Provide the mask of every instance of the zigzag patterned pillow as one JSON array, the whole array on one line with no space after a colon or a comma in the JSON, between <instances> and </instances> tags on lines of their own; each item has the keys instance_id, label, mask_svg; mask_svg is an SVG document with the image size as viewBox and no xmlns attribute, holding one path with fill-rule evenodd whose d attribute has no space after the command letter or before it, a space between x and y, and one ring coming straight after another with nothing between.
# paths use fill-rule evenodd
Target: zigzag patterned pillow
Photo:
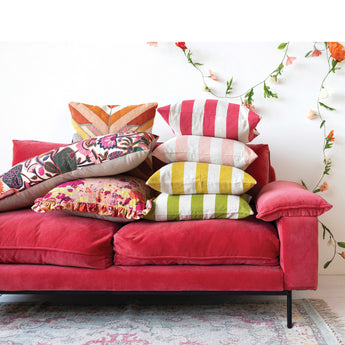
<instances>
[{"instance_id":1,"label":"zigzag patterned pillow","mask_svg":"<svg viewBox=\"0 0 345 345\"><path fill-rule=\"evenodd\" d=\"M150 103L135 105L106 105L100 106L94 105L90 105L82 103L70 102L69 106L72 118L72 125L79 135L84 139L92 137L121 132L136 131L143 131L151 133L155 114L158 103Z\"/></svg>"}]
</instances>

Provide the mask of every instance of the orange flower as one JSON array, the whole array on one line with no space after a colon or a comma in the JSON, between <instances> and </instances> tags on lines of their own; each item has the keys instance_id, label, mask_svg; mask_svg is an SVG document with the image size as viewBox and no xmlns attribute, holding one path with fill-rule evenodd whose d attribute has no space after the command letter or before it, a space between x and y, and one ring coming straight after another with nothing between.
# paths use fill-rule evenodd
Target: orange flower
<instances>
[{"instance_id":1,"label":"orange flower","mask_svg":"<svg viewBox=\"0 0 345 345\"><path fill-rule=\"evenodd\" d=\"M339 62L345 59L345 53L344 46L342 45L338 42L328 42L328 45L331 56L337 61Z\"/></svg>"},{"instance_id":2,"label":"orange flower","mask_svg":"<svg viewBox=\"0 0 345 345\"><path fill-rule=\"evenodd\" d=\"M345 259L345 252L343 252L340 254L343 259Z\"/></svg>"},{"instance_id":3,"label":"orange flower","mask_svg":"<svg viewBox=\"0 0 345 345\"><path fill-rule=\"evenodd\" d=\"M328 142L334 142L335 140L334 134L334 130L331 130L327 137Z\"/></svg>"},{"instance_id":4,"label":"orange flower","mask_svg":"<svg viewBox=\"0 0 345 345\"><path fill-rule=\"evenodd\" d=\"M319 188L321 192L327 191L329 187L328 186L327 182L324 182Z\"/></svg>"},{"instance_id":5,"label":"orange flower","mask_svg":"<svg viewBox=\"0 0 345 345\"><path fill-rule=\"evenodd\" d=\"M156 47L158 46L158 42L155 42L151 41L146 43L151 46Z\"/></svg>"}]
</instances>

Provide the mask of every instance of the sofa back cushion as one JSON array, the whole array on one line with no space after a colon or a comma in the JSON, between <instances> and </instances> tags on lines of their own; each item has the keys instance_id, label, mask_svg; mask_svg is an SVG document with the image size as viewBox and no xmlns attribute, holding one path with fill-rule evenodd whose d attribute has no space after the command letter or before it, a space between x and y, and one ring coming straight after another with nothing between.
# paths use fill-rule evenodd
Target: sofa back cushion
<instances>
[{"instance_id":1,"label":"sofa back cushion","mask_svg":"<svg viewBox=\"0 0 345 345\"><path fill-rule=\"evenodd\" d=\"M120 226L119 224L95 219L76 217L59 212L44 214L38 214L29 209L0 213L0 263L45 264L91 268L104 269L112 265L113 261L112 241L114 233Z\"/></svg>"},{"instance_id":2,"label":"sofa back cushion","mask_svg":"<svg viewBox=\"0 0 345 345\"><path fill-rule=\"evenodd\" d=\"M247 193L255 197L256 197L260 190L264 186L270 182L275 180L274 170L271 165L270 158L270 152L268 144L246 144L257 154L257 158L245 171L253 177L258 183Z\"/></svg>"},{"instance_id":3,"label":"sofa back cushion","mask_svg":"<svg viewBox=\"0 0 345 345\"><path fill-rule=\"evenodd\" d=\"M115 265L167 265L176 264L199 265L230 265L235 264L258 265L278 265L279 241L274 225L250 217L242 220L215 219L209 220L193 220L177 222L156 222L140 221L124 225L114 236Z\"/></svg>"}]
</instances>

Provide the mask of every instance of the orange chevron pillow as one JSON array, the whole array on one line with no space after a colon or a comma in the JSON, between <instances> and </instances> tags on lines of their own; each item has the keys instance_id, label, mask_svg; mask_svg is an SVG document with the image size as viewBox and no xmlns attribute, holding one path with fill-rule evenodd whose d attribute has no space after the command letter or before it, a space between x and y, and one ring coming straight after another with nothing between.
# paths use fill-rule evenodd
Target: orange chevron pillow
<instances>
[{"instance_id":1,"label":"orange chevron pillow","mask_svg":"<svg viewBox=\"0 0 345 345\"><path fill-rule=\"evenodd\" d=\"M119 105L106 105L100 106L94 105L90 105L82 103L70 102L69 106L72 118L72 125L79 135L84 139L100 135L113 134L120 132L137 131L143 131L151 133L155 114L158 103L150 103L135 105L127 105L123 106Z\"/></svg>"}]
</instances>

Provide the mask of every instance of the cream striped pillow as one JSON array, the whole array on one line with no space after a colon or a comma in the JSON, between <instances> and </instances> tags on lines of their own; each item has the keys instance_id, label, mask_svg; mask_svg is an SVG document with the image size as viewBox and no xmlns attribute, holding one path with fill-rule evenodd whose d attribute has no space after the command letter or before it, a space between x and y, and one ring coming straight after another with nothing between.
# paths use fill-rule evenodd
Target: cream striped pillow
<instances>
[{"instance_id":1,"label":"cream striped pillow","mask_svg":"<svg viewBox=\"0 0 345 345\"><path fill-rule=\"evenodd\" d=\"M183 135L172 138L160 145L153 151L152 155L166 163L186 161L218 164L236 167L245 170L257 157L256 153L246 145L236 140L192 135Z\"/></svg>"},{"instance_id":2,"label":"cream striped pillow","mask_svg":"<svg viewBox=\"0 0 345 345\"><path fill-rule=\"evenodd\" d=\"M147 182L150 187L163 193L174 194L227 194L240 195L246 192L256 184L255 179L244 171L234 167L215 164L188 162L174 162L166 165L152 175Z\"/></svg>"},{"instance_id":3,"label":"cream striped pillow","mask_svg":"<svg viewBox=\"0 0 345 345\"><path fill-rule=\"evenodd\" d=\"M241 196L233 195L211 194L179 195L170 195L162 192L153 202L153 206L149 213L143 217L146 219L156 221L195 220L221 218L234 219L241 219L253 214L253 212L247 201L249 197L245 195Z\"/></svg>"}]
</instances>

